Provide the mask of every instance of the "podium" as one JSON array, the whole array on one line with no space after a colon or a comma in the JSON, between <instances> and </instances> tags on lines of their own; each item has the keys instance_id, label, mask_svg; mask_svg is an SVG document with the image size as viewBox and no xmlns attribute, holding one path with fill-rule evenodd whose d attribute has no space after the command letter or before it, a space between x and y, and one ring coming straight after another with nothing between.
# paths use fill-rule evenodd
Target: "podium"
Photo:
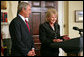
<instances>
[{"instance_id":1,"label":"podium","mask_svg":"<svg viewBox=\"0 0 84 57\"><path fill-rule=\"evenodd\" d=\"M51 47L54 48L58 48L56 47L62 48L69 56L71 54L73 56L78 56L78 55L82 50L83 52L83 37L78 37L73 39L62 41L64 42L51 43Z\"/></svg>"}]
</instances>

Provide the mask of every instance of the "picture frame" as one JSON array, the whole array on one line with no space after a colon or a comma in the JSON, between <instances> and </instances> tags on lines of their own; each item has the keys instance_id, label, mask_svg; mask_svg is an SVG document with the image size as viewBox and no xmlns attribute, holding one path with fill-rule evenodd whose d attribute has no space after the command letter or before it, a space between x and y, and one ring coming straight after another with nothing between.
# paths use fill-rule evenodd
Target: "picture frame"
<instances>
[{"instance_id":1,"label":"picture frame","mask_svg":"<svg viewBox=\"0 0 84 57\"><path fill-rule=\"evenodd\" d=\"M75 22L83 22L83 10L76 10L76 11L75 15L76 13L76 17L75 20L76 18Z\"/></svg>"},{"instance_id":2,"label":"picture frame","mask_svg":"<svg viewBox=\"0 0 84 57\"><path fill-rule=\"evenodd\" d=\"M7 1L1 1L1 9L5 9L3 10L7 9Z\"/></svg>"}]
</instances>

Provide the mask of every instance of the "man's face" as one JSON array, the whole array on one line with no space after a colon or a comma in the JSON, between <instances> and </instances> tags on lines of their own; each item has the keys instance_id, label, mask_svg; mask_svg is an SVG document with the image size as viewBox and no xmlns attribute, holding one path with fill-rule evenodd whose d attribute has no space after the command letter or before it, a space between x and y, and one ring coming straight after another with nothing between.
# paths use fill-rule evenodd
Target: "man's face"
<instances>
[{"instance_id":1,"label":"man's face","mask_svg":"<svg viewBox=\"0 0 84 57\"><path fill-rule=\"evenodd\" d=\"M24 12L25 14L25 18L29 18L29 16L31 12L31 5L30 7L29 4Z\"/></svg>"}]
</instances>

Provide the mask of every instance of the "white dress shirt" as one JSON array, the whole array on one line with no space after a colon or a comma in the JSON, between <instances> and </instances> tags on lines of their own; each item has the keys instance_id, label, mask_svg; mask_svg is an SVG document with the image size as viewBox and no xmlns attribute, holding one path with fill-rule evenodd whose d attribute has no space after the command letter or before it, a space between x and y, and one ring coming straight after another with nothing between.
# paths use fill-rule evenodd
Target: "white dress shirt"
<instances>
[{"instance_id":1,"label":"white dress shirt","mask_svg":"<svg viewBox=\"0 0 84 57\"><path fill-rule=\"evenodd\" d=\"M18 14L26 24L25 19L27 20L28 23L29 19L28 18L24 18L22 15Z\"/></svg>"}]
</instances>

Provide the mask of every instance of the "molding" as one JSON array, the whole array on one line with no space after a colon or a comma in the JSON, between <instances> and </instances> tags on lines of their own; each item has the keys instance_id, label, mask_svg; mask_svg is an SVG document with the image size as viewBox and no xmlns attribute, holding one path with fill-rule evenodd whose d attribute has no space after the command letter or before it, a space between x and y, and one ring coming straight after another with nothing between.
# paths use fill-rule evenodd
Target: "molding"
<instances>
[{"instance_id":1,"label":"molding","mask_svg":"<svg viewBox=\"0 0 84 57\"><path fill-rule=\"evenodd\" d=\"M64 2L62 1L58 1L58 22L60 26L60 35L62 36L64 34L64 30L63 26L64 22ZM60 48L59 49L59 56L66 56L65 52Z\"/></svg>"}]
</instances>

